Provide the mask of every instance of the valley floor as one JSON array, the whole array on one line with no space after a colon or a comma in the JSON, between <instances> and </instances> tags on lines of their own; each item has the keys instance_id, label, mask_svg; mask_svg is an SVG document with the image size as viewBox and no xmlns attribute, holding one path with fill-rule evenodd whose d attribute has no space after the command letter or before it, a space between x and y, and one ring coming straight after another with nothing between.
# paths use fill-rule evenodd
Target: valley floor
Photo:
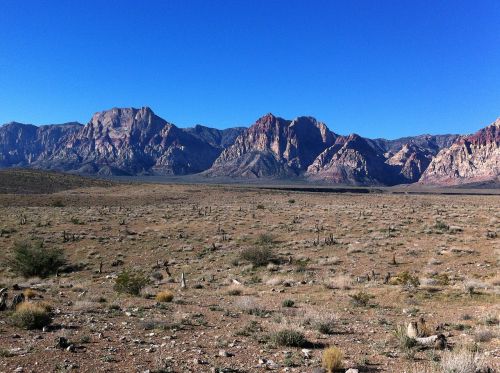
<instances>
[{"instance_id":1,"label":"valley floor","mask_svg":"<svg viewBox=\"0 0 500 373\"><path fill-rule=\"evenodd\" d=\"M0 194L0 287L8 288L9 298L24 291L33 303L50 304L53 317L51 326L43 330L25 330L11 324L12 311L0 311L0 372L102 371L115 372L256 372L269 370L310 373L320 366L324 349L332 345L343 351L343 369L354 368L362 372L412 372L439 371L441 363L463 347L473 345L491 368L500 361L499 318L500 195L479 195L314 193L236 186L163 184L112 185L35 195ZM44 278L23 279L11 271L6 264L16 241L42 239L45 247L61 247L74 271ZM445 351L408 346L395 330L421 318L425 319L424 334L444 333L449 344ZM126 269L139 269L151 280L138 297L115 291L116 277ZM154 299L159 291L173 292L173 301L161 302ZM74 348L57 347L58 337L65 337ZM299 347L289 346L279 338L287 332L290 337ZM186 287L181 289L181 273L185 273Z\"/></svg>"}]
</instances>

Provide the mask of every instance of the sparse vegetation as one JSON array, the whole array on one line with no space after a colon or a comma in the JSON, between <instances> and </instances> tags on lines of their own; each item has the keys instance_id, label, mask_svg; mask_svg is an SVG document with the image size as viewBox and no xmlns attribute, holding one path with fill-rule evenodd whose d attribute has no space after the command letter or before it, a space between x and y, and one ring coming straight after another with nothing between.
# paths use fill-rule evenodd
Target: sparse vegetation
<instances>
[{"instance_id":1,"label":"sparse vegetation","mask_svg":"<svg viewBox=\"0 0 500 373\"><path fill-rule=\"evenodd\" d=\"M0 244L7 248L0 258L5 265L12 256L14 243L24 239L32 246L38 236L46 248L61 247L71 265L62 265L52 278L22 278L8 265L0 266L0 337L0 361L5 372L38 361L37 371L68 371L71 364L78 364L80 370L104 368L110 370L206 371L214 370L312 371L321 367L342 373L349 368L370 371L443 373L441 359L460 350L460 344L475 342L478 360L493 360L498 335L496 253L485 230L495 230L500 216L493 196L445 196L387 193L361 194L293 193L226 186L140 184L122 184L109 190L63 192L55 196L0 197ZM22 302L37 305L48 313L52 322L42 331L28 332L12 304ZM343 366L323 364L322 355L331 346L346 354ZM450 224L450 229L438 235L434 225L437 219ZM424 343L426 338L443 334L445 341ZM50 204L55 198L64 201L65 208L53 208ZM246 248L264 249L245 258L242 254ZM484 201L486 208L470 209L470 204ZM265 206L265 210L255 210L255 200ZM464 228L452 235L454 225ZM55 305L52 312L42 302ZM471 298L465 284L473 287ZM187 287L181 287L183 272ZM59 344L58 337L68 338Z\"/></svg>"}]
</instances>

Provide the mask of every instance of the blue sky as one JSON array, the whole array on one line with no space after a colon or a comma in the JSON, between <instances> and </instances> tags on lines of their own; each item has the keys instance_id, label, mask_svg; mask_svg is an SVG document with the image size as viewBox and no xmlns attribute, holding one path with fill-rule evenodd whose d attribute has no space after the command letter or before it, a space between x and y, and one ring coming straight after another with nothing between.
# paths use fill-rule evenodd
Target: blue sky
<instances>
[{"instance_id":1,"label":"blue sky","mask_svg":"<svg viewBox=\"0 0 500 373\"><path fill-rule=\"evenodd\" d=\"M44 124L77 120L86 123L94 112L114 107L149 106L160 116L180 126L200 123L220 128L237 125L248 125L267 112L287 118L310 114L325 122L335 132L345 134L355 132L365 136L390 138L421 133L470 133L488 124L500 115L500 1L422 0L323 0L150 0L146 1L102 0L0 0L0 123L16 120L27 123Z\"/></svg>"}]
</instances>

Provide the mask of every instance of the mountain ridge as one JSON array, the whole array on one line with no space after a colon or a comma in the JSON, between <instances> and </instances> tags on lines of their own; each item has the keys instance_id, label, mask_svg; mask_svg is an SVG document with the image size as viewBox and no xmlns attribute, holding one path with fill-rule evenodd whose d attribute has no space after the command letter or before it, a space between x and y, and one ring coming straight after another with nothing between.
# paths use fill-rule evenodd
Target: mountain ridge
<instances>
[{"instance_id":1,"label":"mountain ridge","mask_svg":"<svg viewBox=\"0 0 500 373\"><path fill-rule=\"evenodd\" d=\"M340 135L330 130L326 124L310 116L302 116L289 120L269 113L256 120L250 127L232 127L222 130L201 125L180 128L158 116L148 107L140 108L115 108L95 113L86 125L76 122L38 126L16 122L10 122L0 126L0 168L17 167L36 168L86 174L111 175L178 175L199 174L206 177L254 178L304 178L308 180L353 185L391 185L417 183L443 185L497 181L500 166L499 131L500 119L471 135L419 135L390 140L381 138L369 139L356 134ZM466 154L458 160L465 164L454 164L457 154Z\"/></svg>"}]
</instances>

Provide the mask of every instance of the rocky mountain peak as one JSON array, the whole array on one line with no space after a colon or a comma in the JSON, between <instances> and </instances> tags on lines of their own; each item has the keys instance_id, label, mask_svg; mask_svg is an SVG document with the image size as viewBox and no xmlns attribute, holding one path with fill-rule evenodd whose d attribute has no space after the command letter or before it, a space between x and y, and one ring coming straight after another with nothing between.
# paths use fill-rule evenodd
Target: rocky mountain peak
<instances>
[{"instance_id":1,"label":"rocky mountain peak","mask_svg":"<svg viewBox=\"0 0 500 373\"><path fill-rule=\"evenodd\" d=\"M452 185L475 182L480 182L491 181L500 182L500 119L497 119L495 122L471 135L459 137L449 148L442 149L432 160L420 179L420 182L429 184Z\"/></svg>"}]
</instances>

